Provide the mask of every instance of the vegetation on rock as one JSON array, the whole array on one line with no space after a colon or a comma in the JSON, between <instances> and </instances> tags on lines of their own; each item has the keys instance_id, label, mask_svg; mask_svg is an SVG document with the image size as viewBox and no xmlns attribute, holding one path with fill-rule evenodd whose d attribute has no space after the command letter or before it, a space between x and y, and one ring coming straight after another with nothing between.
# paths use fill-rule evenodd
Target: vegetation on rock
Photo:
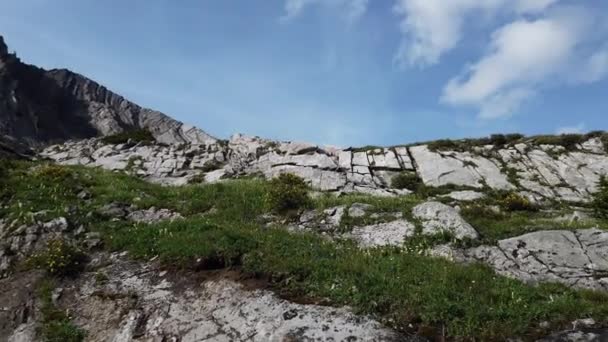
<instances>
[{"instance_id":1,"label":"vegetation on rock","mask_svg":"<svg viewBox=\"0 0 608 342\"><path fill-rule=\"evenodd\" d=\"M530 200L516 193L512 192L504 196L499 202L502 209L506 211L533 211L538 210L537 206L533 205Z\"/></svg>"},{"instance_id":2,"label":"vegetation on rock","mask_svg":"<svg viewBox=\"0 0 608 342\"><path fill-rule=\"evenodd\" d=\"M593 200L592 205L594 210L597 217L605 219L608 219L608 178L602 177L600 180L598 187L599 187L598 191L593 196Z\"/></svg>"},{"instance_id":3,"label":"vegetation on rock","mask_svg":"<svg viewBox=\"0 0 608 342\"><path fill-rule=\"evenodd\" d=\"M397 189L407 189L415 192L423 185L422 181L418 175L414 172L401 172L393 177L391 181L391 187Z\"/></svg>"},{"instance_id":4,"label":"vegetation on rock","mask_svg":"<svg viewBox=\"0 0 608 342\"><path fill-rule=\"evenodd\" d=\"M493 340L538 334L538 323L546 321L558 329L565 322L582 317L606 317L608 313L608 295L598 292L575 290L552 284L533 286L497 275L488 267L476 264L462 265L418 254L418 249L387 247L363 250L350 241L332 241L313 233L292 233L280 226L269 228L260 223L259 218L274 211L298 208L308 205L321 209L337 205L349 205L356 202L372 204L377 212L402 212L405 216L421 199L416 195L388 198L380 198L362 195L308 197L308 188L302 180L294 176L283 176L271 181L248 179L193 186L167 187L151 184L125 174L90 168L61 166L65 171L40 171L40 165L19 162L9 173L8 183L13 191L10 199L3 202L0 214L12 219L27 220L29 213L46 210L48 218L64 216L70 221L100 232L107 248L117 251L128 250L133 257L148 259L156 255L168 265L198 269L212 269L222 267L235 267L245 274L270 280L272 286L286 296L322 300L328 304L352 306L356 312L373 315L392 327L412 333L431 330L434 334L458 338ZM152 224L134 223L122 218L111 220L87 213L109 203L131 203L140 208L161 207L179 212L186 219ZM527 218L529 224L538 213L525 211L499 213L503 227L494 226L494 236L511 234L511 217ZM58 319L57 331L68 331L67 335L82 336L67 320ZM91 200L80 201L77 194L84 189L91 194ZM47 182L50 174L61 175L52 186ZM482 235L491 234L478 227L479 222L472 221ZM463 215L468 219L467 208L463 208ZM419 241L419 246L433 242Z\"/></svg>"},{"instance_id":5,"label":"vegetation on rock","mask_svg":"<svg viewBox=\"0 0 608 342\"><path fill-rule=\"evenodd\" d=\"M136 130L132 130L103 137L101 140L107 144L121 144L126 143L130 141L134 143L141 143L148 144L153 143L156 141L154 137L150 131L145 129L138 129Z\"/></svg>"},{"instance_id":6,"label":"vegetation on rock","mask_svg":"<svg viewBox=\"0 0 608 342\"><path fill-rule=\"evenodd\" d=\"M72 323L71 318L67 312L56 307L52 298L55 285L53 279L45 279L38 287L38 297L41 303L40 309L42 316L42 325L39 330L39 334L48 342L80 342L84 340L86 336L86 332Z\"/></svg>"},{"instance_id":7,"label":"vegetation on rock","mask_svg":"<svg viewBox=\"0 0 608 342\"><path fill-rule=\"evenodd\" d=\"M86 256L84 252L63 239L56 239L48 241L48 242L45 250L34 254L29 258L28 263L33 267L45 270L49 275L56 276L73 276L79 273L83 268L86 261Z\"/></svg>"},{"instance_id":8,"label":"vegetation on rock","mask_svg":"<svg viewBox=\"0 0 608 342\"><path fill-rule=\"evenodd\" d=\"M271 206L279 213L285 213L303 208L310 204L310 198L308 194L309 188L304 179L290 173L283 173L270 181L270 189L268 195Z\"/></svg>"}]
</instances>

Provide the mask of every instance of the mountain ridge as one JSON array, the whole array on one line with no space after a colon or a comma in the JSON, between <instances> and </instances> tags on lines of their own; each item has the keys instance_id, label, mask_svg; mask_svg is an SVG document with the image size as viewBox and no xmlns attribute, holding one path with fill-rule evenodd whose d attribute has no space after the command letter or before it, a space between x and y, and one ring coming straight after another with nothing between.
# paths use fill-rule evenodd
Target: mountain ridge
<instances>
[{"instance_id":1,"label":"mountain ridge","mask_svg":"<svg viewBox=\"0 0 608 342\"><path fill-rule=\"evenodd\" d=\"M33 146L62 142L71 139L82 139L109 135L139 129L148 129L158 141L164 143L199 143L204 144L213 143L218 140L202 130L185 124L170 117L163 113L142 107L113 92L104 86L82 75L66 69L55 69L47 70L24 63L15 54L11 54L2 36L0 36L0 120L0 135L9 136Z\"/></svg>"}]
</instances>

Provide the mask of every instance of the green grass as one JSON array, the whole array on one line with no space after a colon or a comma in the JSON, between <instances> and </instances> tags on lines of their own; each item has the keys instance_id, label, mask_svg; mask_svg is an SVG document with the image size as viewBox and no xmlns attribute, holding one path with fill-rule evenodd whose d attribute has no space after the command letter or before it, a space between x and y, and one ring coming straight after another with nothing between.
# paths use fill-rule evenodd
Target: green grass
<instances>
[{"instance_id":1,"label":"green grass","mask_svg":"<svg viewBox=\"0 0 608 342\"><path fill-rule=\"evenodd\" d=\"M152 226L115 224L104 228L109 248L120 250L129 250L133 256L147 258L158 255L166 262L190 266L196 258L200 260L195 267L206 264L211 267L237 265L246 273L270 278L277 289L287 296L316 298L328 303L351 305L359 313L374 314L395 328L404 330L411 321L439 329L445 328L450 336L492 339L529 333L530 326L545 320L558 324L580 317L604 317L608 312L608 295L584 291L574 291L558 285L545 284L538 287L530 287L518 281L498 276L489 268L479 265L458 265L439 259L433 259L395 249L361 250L349 242L331 242L312 234L292 234L282 229L261 229L243 222L224 226L214 219L191 219L183 221L160 223Z\"/></svg>"},{"instance_id":2,"label":"green grass","mask_svg":"<svg viewBox=\"0 0 608 342\"><path fill-rule=\"evenodd\" d=\"M444 331L452 338L491 340L534 334L539 322L549 321L556 329L576 318L589 317L600 319L608 315L608 295L596 292L572 290L560 285L546 284L535 287L497 275L484 265L460 265L395 248L361 250L349 241L331 241L313 234L294 234L280 228L266 228L256 221L260 216L271 212L273 208L269 198L270 184L262 180L238 180L218 184L163 187L147 183L125 174L78 167L65 167L40 171L38 164L22 163L9 169L10 194L4 197L0 213L5 216L28 219L28 211L49 210L46 217L66 216L72 222L81 222L101 232L108 250L128 250L133 257L145 259L156 256L169 265L205 269L232 266L251 276L268 278L278 293L291 297L307 298L335 305L349 305L358 313L374 315L390 326L408 332L409 325L422 326L438 333ZM97 207L110 202L122 202L144 208L152 206L167 208L180 212L187 219L148 225L122 221L108 222L101 217L85 215ZM412 207L423 200L417 195L392 198L384 198L356 195L337 197L327 195L313 200L316 210L359 202L374 205L374 211L382 213L401 212L407 217ZM511 225L521 215L521 227L532 213L518 212L493 226L479 230L484 235L497 237L517 232ZM82 336L67 320L59 319L49 326L61 336ZM79 200L77 194L83 190L89 191L93 197L88 201ZM488 222L472 221L477 226Z\"/></svg>"},{"instance_id":3,"label":"green grass","mask_svg":"<svg viewBox=\"0 0 608 342\"><path fill-rule=\"evenodd\" d=\"M571 212L565 210L561 213L549 212L514 211L512 212L495 212L485 206L473 204L462 208L461 214L465 220L473 226L479 233L481 238L479 243L494 244L499 240L517 236L536 231L545 230L571 230L597 227L603 229L608 229L608 220L599 219L591 218L593 219L572 222L564 221L556 221L555 218L561 215L569 214Z\"/></svg>"}]
</instances>

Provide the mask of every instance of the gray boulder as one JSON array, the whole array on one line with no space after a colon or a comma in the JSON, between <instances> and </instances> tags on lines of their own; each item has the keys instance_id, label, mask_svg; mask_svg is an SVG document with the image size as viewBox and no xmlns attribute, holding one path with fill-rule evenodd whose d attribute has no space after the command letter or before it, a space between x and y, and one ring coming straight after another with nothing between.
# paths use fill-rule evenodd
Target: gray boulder
<instances>
[{"instance_id":1,"label":"gray boulder","mask_svg":"<svg viewBox=\"0 0 608 342\"><path fill-rule=\"evenodd\" d=\"M456 209L439 202L427 202L414 207L412 212L414 217L422 221L421 222L423 227L422 234L431 235L437 234L443 231L453 234L458 239L468 238L475 239L479 236L475 229L462 218Z\"/></svg>"},{"instance_id":2,"label":"gray boulder","mask_svg":"<svg viewBox=\"0 0 608 342\"><path fill-rule=\"evenodd\" d=\"M362 247L366 248L388 246L401 246L407 239L415 234L415 226L411 223L402 219L386 223L382 223L360 227L355 227L346 237L351 238L357 242Z\"/></svg>"}]
</instances>

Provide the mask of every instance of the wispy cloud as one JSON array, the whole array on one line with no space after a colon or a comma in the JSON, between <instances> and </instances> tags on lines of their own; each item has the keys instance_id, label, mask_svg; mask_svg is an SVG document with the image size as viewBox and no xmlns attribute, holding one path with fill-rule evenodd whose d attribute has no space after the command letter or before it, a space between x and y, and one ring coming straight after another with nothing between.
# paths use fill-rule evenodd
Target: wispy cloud
<instances>
[{"instance_id":1,"label":"wispy cloud","mask_svg":"<svg viewBox=\"0 0 608 342\"><path fill-rule=\"evenodd\" d=\"M489 50L475 63L466 69L462 75L451 79L444 88L441 100L445 104L474 106L479 108L479 117L483 119L492 119L511 116L524 102L544 88L572 82L574 77L580 82L590 82L600 80L608 71L608 54L604 51L598 51L589 56L584 54L585 49L581 49L594 33L593 15L581 7L562 8L537 19L520 19L504 26L493 33Z\"/></svg>"},{"instance_id":2,"label":"wispy cloud","mask_svg":"<svg viewBox=\"0 0 608 342\"><path fill-rule=\"evenodd\" d=\"M284 14L281 18L281 21L288 21L297 17L310 6L317 5L324 5L338 10L344 18L350 22L355 22L366 13L369 0L286 0L284 7Z\"/></svg>"},{"instance_id":3,"label":"wispy cloud","mask_svg":"<svg viewBox=\"0 0 608 342\"><path fill-rule=\"evenodd\" d=\"M395 62L402 67L416 66L425 67L438 63L442 55L456 47L462 38L465 24L467 19L475 13L477 18L485 16L493 16L499 11L521 14L537 13L547 8L558 0L461 0L397 0L393 10L400 19L400 29L403 35L403 40L395 56Z\"/></svg>"}]
</instances>

